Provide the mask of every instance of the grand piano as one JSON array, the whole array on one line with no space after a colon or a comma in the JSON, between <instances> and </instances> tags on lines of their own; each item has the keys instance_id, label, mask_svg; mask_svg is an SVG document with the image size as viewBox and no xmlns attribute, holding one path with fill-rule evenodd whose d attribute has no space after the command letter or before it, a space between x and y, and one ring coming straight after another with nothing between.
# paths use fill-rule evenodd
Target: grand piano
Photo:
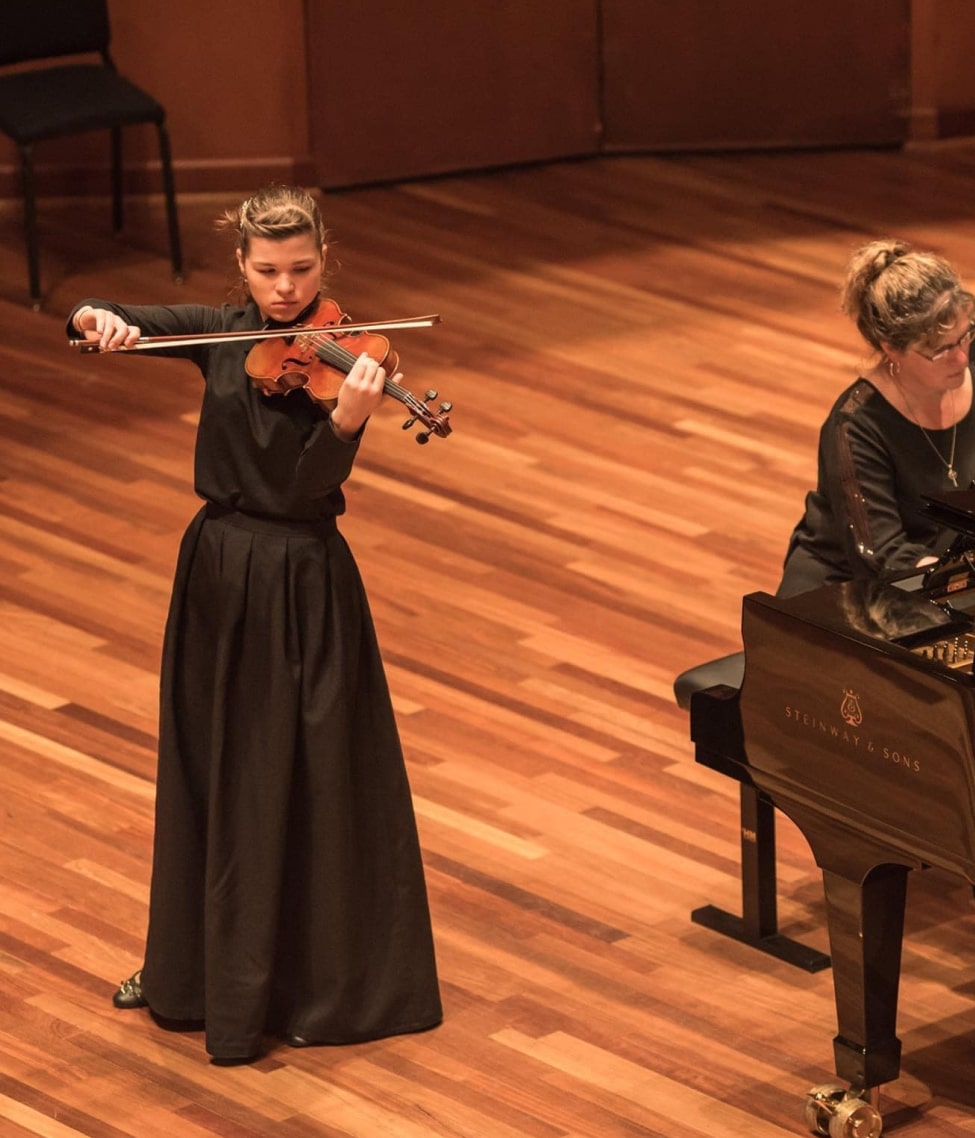
<instances>
[{"instance_id":1,"label":"grand piano","mask_svg":"<svg viewBox=\"0 0 975 1138\"><path fill-rule=\"evenodd\" d=\"M926 501L926 508L959 532L959 539L936 567L897 579L847 582L788 599L754 592L743 599L742 630L745 664L741 687L718 685L692 693L689 722L697 761L742 783L758 801L789 816L806 838L823 876L838 1029L834 1042L835 1071L849 1088L831 1085L809 1091L805 1119L813 1131L833 1137L875 1138L882 1130L877 1088L899 1076L901 1047L895 1025L908 872L935 866L975 881L975 491L961 491Z\"/></svg>"}]
</instances>

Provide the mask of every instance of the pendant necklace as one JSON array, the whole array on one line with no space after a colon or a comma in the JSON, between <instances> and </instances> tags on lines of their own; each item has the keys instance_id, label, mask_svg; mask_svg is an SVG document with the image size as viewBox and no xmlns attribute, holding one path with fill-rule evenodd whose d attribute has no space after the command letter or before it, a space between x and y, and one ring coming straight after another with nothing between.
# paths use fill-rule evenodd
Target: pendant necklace
<instances>
[{"instance_id":1,"label":"pendant necklace","mask_svg":"<svg viewBox=\"0 0 975 1138\"><path fill-rule=\"evenodd\" d=\"M957 421L953 422L951 442L950 455L947 461L924 427L920 423L917 415L909 401L902 385L897 383L898 388L910 413L923 436L946 469L946 476L957 489L958 483L958 475L954 466L957 432ZM955 419L953 391L949 391L953 421Z\"/></svg>"}]
</instances>

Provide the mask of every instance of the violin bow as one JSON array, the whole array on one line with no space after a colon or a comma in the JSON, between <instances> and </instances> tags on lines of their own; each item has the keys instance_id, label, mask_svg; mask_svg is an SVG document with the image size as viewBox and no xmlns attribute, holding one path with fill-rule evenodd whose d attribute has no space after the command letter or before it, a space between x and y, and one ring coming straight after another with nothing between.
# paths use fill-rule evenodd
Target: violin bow
<instances>
[{"instance_id":1,"label":"violin bow","mask_svg":"<svg viewBox=\"0 0 975 1138\"><path fill-rule=\"evenodd\" d=\"M292 327L253 331L191 334L176 336L151 336L141 337L130 346L114 349L121 352L143 350L154 350L185 345L203 345L230 342L292 337L320 333L344 335L357 332L377 331L412 328L431 327L440 323L442 319L438 313L425 316L396 319L378 322L322 325L296 325ZM83 353L93 353L103 351L97 342L84 339L72 339L68 342L70 347L77 348Z\"/></svg>"}]
</instances>

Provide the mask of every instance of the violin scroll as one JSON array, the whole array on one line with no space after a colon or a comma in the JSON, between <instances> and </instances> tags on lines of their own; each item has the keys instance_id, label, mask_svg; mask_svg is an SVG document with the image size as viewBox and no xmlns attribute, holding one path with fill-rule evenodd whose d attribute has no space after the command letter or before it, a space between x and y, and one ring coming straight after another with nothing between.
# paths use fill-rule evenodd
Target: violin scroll
<instances>
[{"instance_id":1,"label":"violin scroll","mask_svg":"<svg viewBox=\"0 0 975 1138\"><path fill-rule=\"evenodd\" d=\"M422 402L415 396L396 385L387 382L386 389L388 393L393 394L409 408L412 414L403 424L403 430L410 430L419 420L426 429L417 433L415 437L417 442L422 445L428 443L431 434L441 437L447 437L452 431L447 414L452 410L452 404L448 401L442 401L435 414L427 405L437 398L436 390L427 390ZM390 391L391 386L400 389L396 392Z\"/></svg>"}]
</instances>

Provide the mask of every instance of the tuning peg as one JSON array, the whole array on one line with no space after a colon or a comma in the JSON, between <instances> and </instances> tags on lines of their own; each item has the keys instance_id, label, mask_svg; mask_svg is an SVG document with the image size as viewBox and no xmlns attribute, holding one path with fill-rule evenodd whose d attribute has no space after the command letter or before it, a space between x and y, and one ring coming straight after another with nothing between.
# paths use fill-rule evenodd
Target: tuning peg
<instances>
[{"instance_id":1,"label":"tuning peg","mask_svg":"<svg viewBox=\"0 0 975 1138\"><path fill-rule=\"evenodd\" d=\"M425 431L416 433L418 434L415 437L418 444L425 445L429 442L429 432Z\"/></svg>"},{"instance_id":2,"label":"tuning peg","mask_svg":"<svg viewBox=\"0 0 975 1138\"><path fill-rule=\"evenodd\" d=\"M443 401L440 405L438 411L445 414L452 410L452 403L448 401Z\"/></svg>"},{"instance_id":3,"label":"tuning peg","mask_svg":"<svg viewBox=\"0 0 975 1138\"><path fill-rule=\"evenodd\" d=\"M427 402L431 401L437 398L437 392L431 389L426 391L424 398L424 401Z\"/></svg>"},{"instance_id":4,"label":"tuning peg","mask_svg":"<svg viewBox=\"0 0 975 1138\"><path fill-rule=\"evenodd\" d=\"M408 418L403 424L402 427L404 431L412 428L416 421L415 417Z\"/></svg>"}]
</instances>

